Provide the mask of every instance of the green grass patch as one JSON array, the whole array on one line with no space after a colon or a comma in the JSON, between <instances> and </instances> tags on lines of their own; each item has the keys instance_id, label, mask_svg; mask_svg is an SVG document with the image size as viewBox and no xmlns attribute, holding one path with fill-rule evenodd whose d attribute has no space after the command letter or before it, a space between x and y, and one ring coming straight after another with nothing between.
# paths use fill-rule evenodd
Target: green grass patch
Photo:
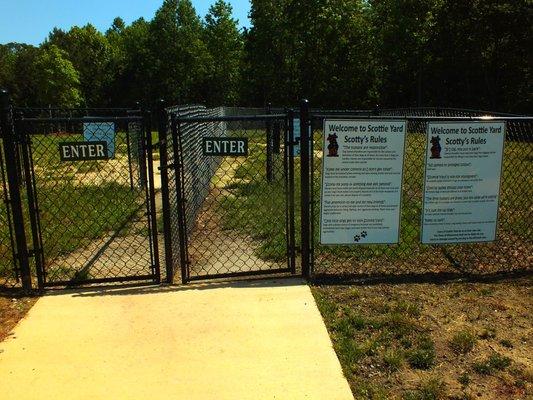
<instances>
[{"instance_id":1,"label":"green grass patch","mask_svg":"<svg viewBox=\"0 0 533 400\"><path fill-rule=\"evenodd\" d=\"M476 372L483 375L488 375L492 374L497 371L501 371L505 369L511 365L511 359L498 353L493 352L490 356L483 360L477 362L473 364L472 368Z\"/></svg>"},{"instance_id":2,"label":"green grass patch","mask_svg":"<svg viewBox=\"0 0 533 400\"><path fill-rule=\"evenodd\" d=\"M474 347L477 340L476 335L472 332L468 330L462 330L455 333L450 340L449 343L450 348L457 354L465 354L471 351Z\"/></svg>"},{"instance_id":3,"label":"green grass patch","mask_svg":"<svg viewBox=\"0 0 533 400\"><path fill-rule=\"evenodd\" d=\"M404 400L438 400L447 398L446 395L446 385L443 380L437 377L429 377L428 379L420 383L419 387L415 390L406 392L403 396Z\"/></svg>"}]
</instances>

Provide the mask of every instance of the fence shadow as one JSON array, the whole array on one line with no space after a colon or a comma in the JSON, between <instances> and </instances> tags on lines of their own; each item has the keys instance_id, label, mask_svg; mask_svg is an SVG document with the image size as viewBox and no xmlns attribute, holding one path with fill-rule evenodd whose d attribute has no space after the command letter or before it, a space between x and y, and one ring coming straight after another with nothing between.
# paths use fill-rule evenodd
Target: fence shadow
<instances>
[{"instance_id":1,"label":"fence shadow","mask_svg":"<svg viewBox=\"0 0 533 400\"><path fill-rule=\"evenodd\" d=\"M49 290L45 292L45 296L71 295L74 297L92 297L115 296L125 296L151 294L159 294L173 292L177 292L233 288L253 289L256 288L281 287L305 285L306 281L299 277L275 278L270 277L268 278L263 278L240 280L234 280L214 281L182 285L159 285L149 284L142 286L138 284L124 285L115 285L70 289Z\"/></svg>"},{"instance_id":2,"label":"fence shadow","mask_svg":"<svg viewBox=\"0 0 533 400\"><path fill-rule=\"evenodd\" d=\"M462 283L497 283L520 278L533 278L533 270L520 270L522 271L504 272L499 272L487 274L469 274L462 272L438 272L393 274L357 274L335 275L327 275L317 276L312 283L315 285L356 285L365 286L383 284L396 284L429 283L435 284Z\"/></svg>"}]
</instances>

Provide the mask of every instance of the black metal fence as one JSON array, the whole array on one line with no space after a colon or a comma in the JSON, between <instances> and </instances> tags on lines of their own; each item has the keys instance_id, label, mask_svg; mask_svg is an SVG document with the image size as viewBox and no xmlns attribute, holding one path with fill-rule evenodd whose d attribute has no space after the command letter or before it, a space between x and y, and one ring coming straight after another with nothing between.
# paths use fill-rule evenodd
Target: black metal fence
<instances>
[{"instance_id":1,"label":"black metal fence","mask_svg":"<svg viewBox=\"0 0 533 400\"><path fill-rule=\"evenodd\" d=\"M298 110L215 108L185 106L159 109L159 138L161 185L154 179L152 137L149 112L123 109L15 109L8 104L4 95L0 119L0 287L40 287L135 280L157 282L162 275L169 283L178 275L183 282L200 279L272 273L296 273L301 264L302 275L318 280L333 279L344 281L434 275L466 276L533 271L533 122L532 118L469 110L431 108L384 110L311 110L306 104ZM400 243L392 245L322 246L319 242L323 121L327 118L363 119L394 118L408 121L403 175ZM436 120L486 121L489 115L507 124L503 165L497 241L483 244L422 245L420 236L427 123ZM205 155L203 138L229 138L247 141L247 155ZM70 160L60 147L87 142L106 142L106 157ZM159 273L158 227L163 232L165 273ZM156 203L161 200L163 212L157 220Z\"/></svg>"},{"instance_id":2,"label":"black metal fence","mask_svg":"<svg viewBox=\"0 0 533 400\"><path fill-rule=\"evenodd\" d=\"M533 270L533 173L533 119L467 110L421 108L362 112L355 114L348 112L313 112L309 118L312 125L311 158L309 175L310 187L310 207L309 224L311 235L309 242L309 261L311 273L315 279L366 280L395 277L450 276L477 276ZM395 118L407 120L407 129L402 196L400 244L394 245L342 246L322 246L319 242L319 225L323 129L322 125L324 118ZM427 125L430 121L449 120L487 120L488 114L506 122L507 132L504 155L500 200L498 235L497 240L492 243L441 245L425 245L421 243L420 235Z\"/></svg>"},{"instance_id":3,"label":"black metal fence","mask_svg":"<svg viewBox=\"0 0 533 400\"><path fill-rule=\"evenodd\" d=\"M6 214L12 217L13 229L7 229L12 224L2 225L0 239L9 235L11 241L8 248L17 249L15 259L2 258L0 280L7 286L13 273L27 279L24 289L111 282L136 281L159 282L159 263L155 206L155 187L153 170L152 145L149 114L139 110L113 109L21 109L8 106L3 108L3 115L9 116L9 120L2 121L2 126L12 131L2 138L10 143L4 147L6 154L12 147L11 159L7 164L7 175L12 177L7 185L2 186L6 197L8 187L11 210Z\"/></svg>"}]
</instances>

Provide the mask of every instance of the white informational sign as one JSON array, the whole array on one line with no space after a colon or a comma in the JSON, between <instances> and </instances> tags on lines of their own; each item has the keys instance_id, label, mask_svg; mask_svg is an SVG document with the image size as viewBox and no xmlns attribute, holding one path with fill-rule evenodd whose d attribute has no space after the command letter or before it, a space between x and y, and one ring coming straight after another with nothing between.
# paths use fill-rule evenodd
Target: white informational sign
<instances>
[{"instance_id":1,"label":"white informational sign","mask_svg":"<svg viewBox=\"0 0 533 400\"><path fill-rule=\"evenodd\" d=\"M501 122L432 122L428 124L424 192L424 200L422 218L422 244L487 242L496 240L501 171L505 133L505 124Z\"/></svg>"},{"instance_id":2,"label":"white informational sign","mask_svg":"<svg viewBox=\"0 0 533 400\"><path fill-rule=\"evenodd\" d=\"M115 124L112 122L84 122L83 127L84 137L85 141L91 141L98 142L105 141L107 144L108 157L113 159L115 152Z\"/></svg>"},{"instance_id":3,"label":"white informational sign","mask_svg":"<svg viewBox=\"0 0 533 400\"><path fill-rule=\"evenodd\" d=\"M406 121L384 120L325 120L323 146L320 239L320 244L383 244L399 242L402 179L406 126Z\"/></svg>"}]
</instances>

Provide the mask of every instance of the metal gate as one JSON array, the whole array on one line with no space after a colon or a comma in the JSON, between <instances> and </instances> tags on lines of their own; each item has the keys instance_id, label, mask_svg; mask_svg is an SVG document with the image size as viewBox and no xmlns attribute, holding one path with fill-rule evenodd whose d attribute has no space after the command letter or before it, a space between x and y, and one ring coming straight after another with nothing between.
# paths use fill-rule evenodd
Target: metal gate
<instances>
[{"instance_id":1,"label":"metal gate","mask_svg":"<svg viewBox=\"0 0 533 400\"><path fill-rule=\"evenodd\" d=\"M169 110L168 140L161 144L161 162L163 170L163 185L168 193L168 203L163 202L166 238L167 277L180 274L182 282L206 279L291 273L296 273L295 218L294 150L292 120L288 114L245 116L225 116L222 109L207 109L201 106Z\"/></svg>"},{"instance_id":2,"label":"metal gate","mask_svg":"<svg viewBox=\"0 0 533 400\"><path fill-rule=\"evenodd\" d=\"M53 109L14 109L14 136L20 158L20 193L26 208L23 216L28 237L27 255L33 267L39 288L109 282L138 281L160 282L156 220L151 133L148 113L122 109L93 109L75 110Z\"/></svg>"}]
</instances>

